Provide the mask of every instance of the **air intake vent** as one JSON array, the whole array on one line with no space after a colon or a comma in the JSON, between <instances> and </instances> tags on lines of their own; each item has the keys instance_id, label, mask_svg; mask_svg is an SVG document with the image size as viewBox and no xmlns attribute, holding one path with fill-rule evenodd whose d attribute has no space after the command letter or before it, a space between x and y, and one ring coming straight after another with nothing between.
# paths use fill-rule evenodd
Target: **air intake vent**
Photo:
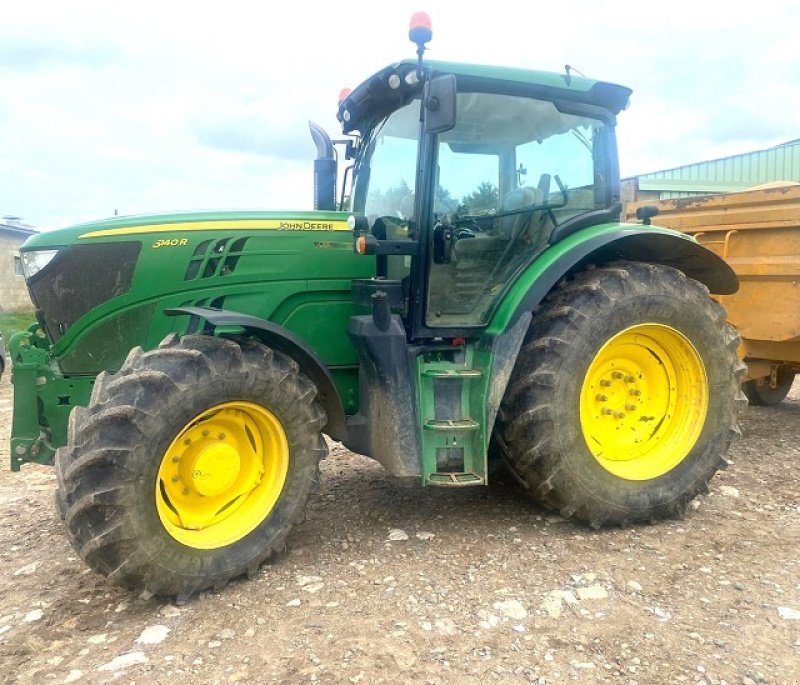
<instances>
[{"instance_id":1,"label":"air intake vent","mask_svg":"<svg viewBox=\"0 0 800 685\"><path fill-rule=\"evenodd\" d=\"M229 238L202 241L196 248L189 263L184 277L184 281L230 275L234 272L249 238L245 237L233 240Z\"/></svg>"}]
</instances>

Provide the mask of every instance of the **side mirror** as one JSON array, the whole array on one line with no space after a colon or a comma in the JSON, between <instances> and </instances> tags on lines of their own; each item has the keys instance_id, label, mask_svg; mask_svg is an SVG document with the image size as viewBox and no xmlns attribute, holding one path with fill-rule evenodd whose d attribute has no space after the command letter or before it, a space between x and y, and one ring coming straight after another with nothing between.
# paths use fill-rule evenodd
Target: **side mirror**
<instances>
[{"instance_id":1,"label":"side mirror","mask_svg":"<svg viewBox=\"0 0 800 685\"><path fill-rule=\"evenodd\" d=\"M644 225L651 225L651 219L659 214L659 207L652 205L645 205L637 208L635 215L637 219L641 220Z\"/></svg>"},{"instance_id":2,"label":"side mirror","mask_svg":"<svg viewBox=\"0 0 800 685\"><path fill-rule=\"evenodd\" d=\"M426 83L423 93L424 121L424 129L426 133L441 133L454 128L456 121L456 79L454 75L450 74L434 78Z\"/></svg>"}]
</instances>

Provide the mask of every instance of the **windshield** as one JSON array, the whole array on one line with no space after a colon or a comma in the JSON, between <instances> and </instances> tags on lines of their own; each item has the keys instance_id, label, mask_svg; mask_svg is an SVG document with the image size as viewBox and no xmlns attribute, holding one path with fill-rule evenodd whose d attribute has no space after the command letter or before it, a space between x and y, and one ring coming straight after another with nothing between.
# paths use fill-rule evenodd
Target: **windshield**
<instances>
[{"instance_id":1,"label":"windshield","mask_svg":"<svg viewBox=\"0 0 800 685\"><path fill-rule=\"evenodd\" d=\"M420 102L418 98L390 115L377 126L368 135L355 165L351 211L366 215L372 227L380 216L384 219L380 224L382 232L380 238L398 241L413 239L416 225L413 219L415 197L414 193L417 162ZM379 266L379 275L402 282L407 296L408 278L411 268L411 257L407 255L390 255L384 258L384 267Z\"/></svg>"},{"instance_id":2,"label":"windshield","mask_svg":"<svg viewBox=\"0 0 800 685\"><path fill-rule=\"evenodd\" d=\"M369 135L355 165L352 207L352 211L365 214L371 221L380 216L389 216L408 220L413 212L414 192L419 128L419 99L414 100L393 113L376 127Z\"/></svg>"}]
</instances>

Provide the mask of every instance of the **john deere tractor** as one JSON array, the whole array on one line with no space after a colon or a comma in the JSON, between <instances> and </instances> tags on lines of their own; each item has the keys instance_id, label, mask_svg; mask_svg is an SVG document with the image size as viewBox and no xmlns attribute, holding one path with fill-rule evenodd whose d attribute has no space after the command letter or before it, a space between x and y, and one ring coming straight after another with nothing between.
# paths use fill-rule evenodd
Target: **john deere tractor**
<instances>
[{"instance_id":1,"label":"john deere tractor","mask_svg":"<svg viewBox=\"0 0 800 685\"><path fill-rule=\"evenodd\" d=\"M327 454L325 435L377 461L396 476L439 487L485 486L489 456L503 459L534 500L595 528L677 516L718 470L737 431L735 411L743 367L736 356L738 337L709 293L733 294L738 282L727 264L692 239L650 224L621 224L615 117L628 103L630 89L573 75L421 60L431 28L419 15L410 30L420 58L389 65L343 96L337 112L348 144L340 159L352 160L338 183L333 141L316 125L315 211L183 213L119 217L31 236L20 252L39 324L10 340L15 395L10 468L29 462L54 463L58 481L56 504L71 542L85 562L115 583L184 600L201 590L256 571L267 557L281 548L319 480L319 463Z\"/></svg>"}]
</instances>

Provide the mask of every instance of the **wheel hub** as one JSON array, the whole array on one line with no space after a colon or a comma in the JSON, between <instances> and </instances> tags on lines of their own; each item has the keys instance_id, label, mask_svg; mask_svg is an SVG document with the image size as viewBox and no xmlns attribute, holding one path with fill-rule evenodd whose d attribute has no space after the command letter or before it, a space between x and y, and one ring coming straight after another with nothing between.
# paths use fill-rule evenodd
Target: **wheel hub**
<instances>
[{"instance_id":1,"label":"wheel hub","mask_svg":"<svg viewBox=\"0 0 800 685\"><path fill-rule=\"evenodd\" d=\"M220 547L234 542L250 532L269 514L281 493L288 469L288 442L278 418L263 407L250 402L229 402L211 408L201 413L180 430L163 457L156 485L156 504L162 523L171 536L188 546L205 549Z\"/></svg>"},{"instance_id":2,"label":"wheel hub","mask_svg":"<svg viewBox=\"0 0 800 685\"><path fill-rule=\"evenodd\" d=\"M582 385L580 402L581 424L586 443L595 458L605 469L618 476L630 480L644 480L657 477L675 467L689 452L699 436L708 406L708 394L705 370L700 356L687 338L671 327L655 324L647 324L629 328L612 337L600 350L590 364Z\"/></svg>"},{"instance_id":3,"label":"wheel hub","mask_svg":"<svg viewBox=\"0 0 800 685\"><path fill-rule=\"evenodd\" d=\"M232 445L222 442L211 442L210 444L200 445L190 454L186 454L181 458L179 472L181 476L181 481L190 487L196 493L203 496L212 496L219 495L229 489L235 482L240 472L241 461L238 452Z\"/></svg>"}]
</instances>

